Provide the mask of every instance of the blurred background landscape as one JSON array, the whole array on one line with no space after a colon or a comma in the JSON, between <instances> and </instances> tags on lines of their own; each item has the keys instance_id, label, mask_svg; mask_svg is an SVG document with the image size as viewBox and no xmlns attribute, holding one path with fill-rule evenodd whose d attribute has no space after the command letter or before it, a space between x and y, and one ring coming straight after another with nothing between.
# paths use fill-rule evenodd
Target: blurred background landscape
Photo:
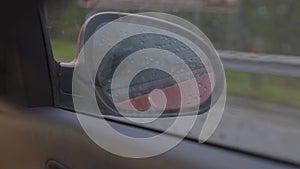
<instances>
[{"instance_id":1,"label":"blurred background landscape","mask_svg":"<svg viewBox=\"0 0 300 169\"><path fill-rule=\"evenodd\" d=\"M134 0L66 0L62 1L58 0L47 1L46 8L46 12L48 20L48 27L50 31L51 41L54 57L59 61L70 61L74 59L76 50L76 42L79 31L85 19L93 13L105 11L118 11L134 13L141 12L153 11L170 13L183 18L189 21L200 28L208 37L218 50L229 50L260 53L300 56L300 18L300 1L296 0L190 0L154 0L150 1ZM300 80L296 78L249 73L226 70L226 74L228 86L228 92L233 95L245 96L257 99L261 99L297 107L300 106Z\"/></svg>"}]
</instances>

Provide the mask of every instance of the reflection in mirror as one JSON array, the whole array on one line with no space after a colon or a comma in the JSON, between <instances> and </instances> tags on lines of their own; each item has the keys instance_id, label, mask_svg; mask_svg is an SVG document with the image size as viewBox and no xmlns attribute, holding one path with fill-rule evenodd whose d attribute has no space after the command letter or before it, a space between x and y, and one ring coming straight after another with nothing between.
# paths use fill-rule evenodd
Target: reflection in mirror
<instances>
[{"instance_id":1,"label":"reflection in mirror","mask_svg":"<svg viewBox=\"0 0 300 169\"><path fill-rule=\"evenodd\" d=\"M107 109L102 112L111 112L108 114L118 114L118 109L126 112L130 112L134 110L145 111L151 108L151 104L155 111L163 111L162 116L176 116L180 109L186 109L187 115L190 107L199 107L199 114L207 112L213 103L211 97L214 87L211 82L209 74L201 60L191 48L182 42L178 40L168 36L152 33L146 33L129 37L114 45L105 55L98 69L95 81L97 101L100 109ZM174 62L170 69L173 75L165 71L153 68L149 68L137 73L130 83L129 88L129 97L127 96L126 87L121 85L115 90L118 94L118 102L114 103L112 95L112 82L114 74L118 66L124 61L126 57L141 50L157 48L173 53L180 58L193 74L193 78L189 78L188 74L184 70L179 63ZM92 16L84 26L79 37L79 48L80 50L96 31L100 29L107 24L125 15L124 13L103 13ZM133 59L126 66L125 70L130 72L130 67L137 64L146 65L150 62L157 64L159 62L150 57L139 61ZM196 81L200 99L195 99L187 94L181 95L180 88L185 88L188 92L185 93L193 93L188 88L193 85L194 81ZM170 61L175 59L164 56L166 65L164 66L170 66ZM146 17L151 23L153 19L156 23L157 19ZM126 80L129 77L117 77ZM162 20L158 22L168 22ZM95 45L99 44L95 41ZM165 98L166 103L163 102Z\"/></svg>"}]
</instances>

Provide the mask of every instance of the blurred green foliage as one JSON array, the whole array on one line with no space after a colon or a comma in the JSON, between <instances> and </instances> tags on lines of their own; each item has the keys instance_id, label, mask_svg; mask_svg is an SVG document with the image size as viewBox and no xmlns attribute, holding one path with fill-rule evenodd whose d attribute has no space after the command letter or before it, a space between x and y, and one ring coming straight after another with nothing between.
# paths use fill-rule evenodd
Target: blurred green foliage
<instances>
[{"instance_id":1,"label":"blurred green foliage","mask_svg":"<svg viewBox=\"0 0 300 169\"><path fill-rule=\"evenodd\" d=\"M207 11L203 10L195 11L179 11L175 12L169 11L164 11L186 19L200 28L210 39L217 49L243 51L264 53L283 54L300 56L300 50L299 46L300 42L300 0L240 0L240 5L239 10L230 12L217 10ZM96 11L104 11L104 9L90 9L81 7L76 0L52 0L47 2L46 7L50 35L54 39L59 39L70 42L75 44L80 28L87 16ZM112 9L109 11L125 11L121 9ZM138 10L128 12L145 12Z\"/></svg>"},{"instance_id":2,"label":"blurred green foliage","mask_svg":"<svg viewBox=\"0 0 300 169\"><path fill-rule=\"evenodd\" d=\"M51 42L52 49L54 49L53 51L53 55L57 57L55 58L60 61L65 62L70 61L74 59L76 54L75 50L76 48L76 44L61 40L62 39L52 39Z\"/></svg>"},{"instance_id":3,"label":"blurred green foliage","mask_svg":"<svg viewBox=\"0 0 300 169\"><path fill-rule=\"evenodd\" d=\"M227 87L229 94L244 96L248 98L266 100L295 107L299 107L300 99L300 79L296 78L289 77L277 76L262 74L257 74L241 72L233 71L226 70Z\"/></svg>"}]
</instances>

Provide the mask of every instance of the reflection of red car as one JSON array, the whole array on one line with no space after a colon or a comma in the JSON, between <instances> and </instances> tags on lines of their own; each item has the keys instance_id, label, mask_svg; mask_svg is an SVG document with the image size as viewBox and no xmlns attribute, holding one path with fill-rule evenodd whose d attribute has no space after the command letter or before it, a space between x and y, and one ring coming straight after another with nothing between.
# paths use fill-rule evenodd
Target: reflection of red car
<instances>
[{"instance_id":1,"label":"reflection of red car","mask_svg":"<svg viewBox=\"0 0 300 169\"><path fill-rule=\"evenodd\" d=\"M208 99L211 94L211 85L210 80L208 74L204 74L199 77L195 77L196 82L197 80L200 97L200 104L195 98L191 97L185 93L182 93L183 97L182 99L179 90L179 86L188 90L189 86L194 83L194 79L181 82L179 84L175 84L161 89L161 91L154 91L150 93L146 94L118 103L117 102L117 106L123 109L132 110L136 109L140 110L144 110L149 109L152 103L153 108L160 110L163 109L177 109L181 107L189 107L198 106L208 100ZM164 99L163 92L165 96ZM167 101L165 104L165 99Z\"/></svg>"}]
</instances>

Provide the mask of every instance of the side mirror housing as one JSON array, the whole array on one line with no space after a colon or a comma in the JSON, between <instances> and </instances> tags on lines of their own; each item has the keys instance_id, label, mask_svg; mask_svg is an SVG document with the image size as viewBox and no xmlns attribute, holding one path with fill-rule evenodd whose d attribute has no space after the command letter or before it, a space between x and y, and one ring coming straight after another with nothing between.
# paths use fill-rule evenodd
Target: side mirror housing
<instances>
[{"instance_id":1,"label":"side mirror housing","mask_svg":"<svg viewBox=\"0 0 300 169\"><path fill-rule=\"evenodd\" d=\"M216 74L209 71L202 60L197 55L190 46L173 37L154 33L145 33L129 37L115 44L111 49L107 50L96 72L95 84L95 93L98 105L104 114L120 116L124 115L141 117L142 116L134 113L135 111L142 112L152 109L152 113L144 114L143 117L156 117L155 111L160 112L161 117L177 116L180 109L184 111L181 115L195 115L188 111L192 108L198 107L198 114L202 114L208 111L214 104L221 94L220 92L224 87L224 78L216 77ZM187 72L181 71L181 68L174 65L174 75L158 69L154 66L135 73L128 86L119 84L117 88L113 88L114 75L121 63L130 55L146 49L157 49L166 51L178 56L189 69L194 78L188 78ZM119 19L123 17L130 16L133 23L141 21L147 26L159 24L164 28L171 28L171 32L174 30L185 33L190 38L199 39L196 34L175 23L149 16L139 15L135 15L124 13L107 12L96 14L89 18L83 26L79 35L78 42L78 57L86 57L80 52L94 49L102 45L107 42L99 37L95 36L97 31L113 22L121 22ZM212 47L210 43L200 38L203 42L203 51L205 55L215 54L216 52ZM181 88L187 93L194 93L195 88L189 88L196 82L197 87L196 90L200 98L196 99L190 98L188 94L182 94ZM147 60L134 61L125 65L124 71L130 70L128 68L134 65L147 65ZM85 45L93 38L92 48L84 49ZM114 101L113 91L118 92L118 99ZM168 60L164 66L169 67L168 63L173 63L173 59ZM124 76L119 78L128 80L129 77ZM149 64L158 64L155 60ZM216 69L212 71L220 71Z\"/></svg>"}]
</instances>

